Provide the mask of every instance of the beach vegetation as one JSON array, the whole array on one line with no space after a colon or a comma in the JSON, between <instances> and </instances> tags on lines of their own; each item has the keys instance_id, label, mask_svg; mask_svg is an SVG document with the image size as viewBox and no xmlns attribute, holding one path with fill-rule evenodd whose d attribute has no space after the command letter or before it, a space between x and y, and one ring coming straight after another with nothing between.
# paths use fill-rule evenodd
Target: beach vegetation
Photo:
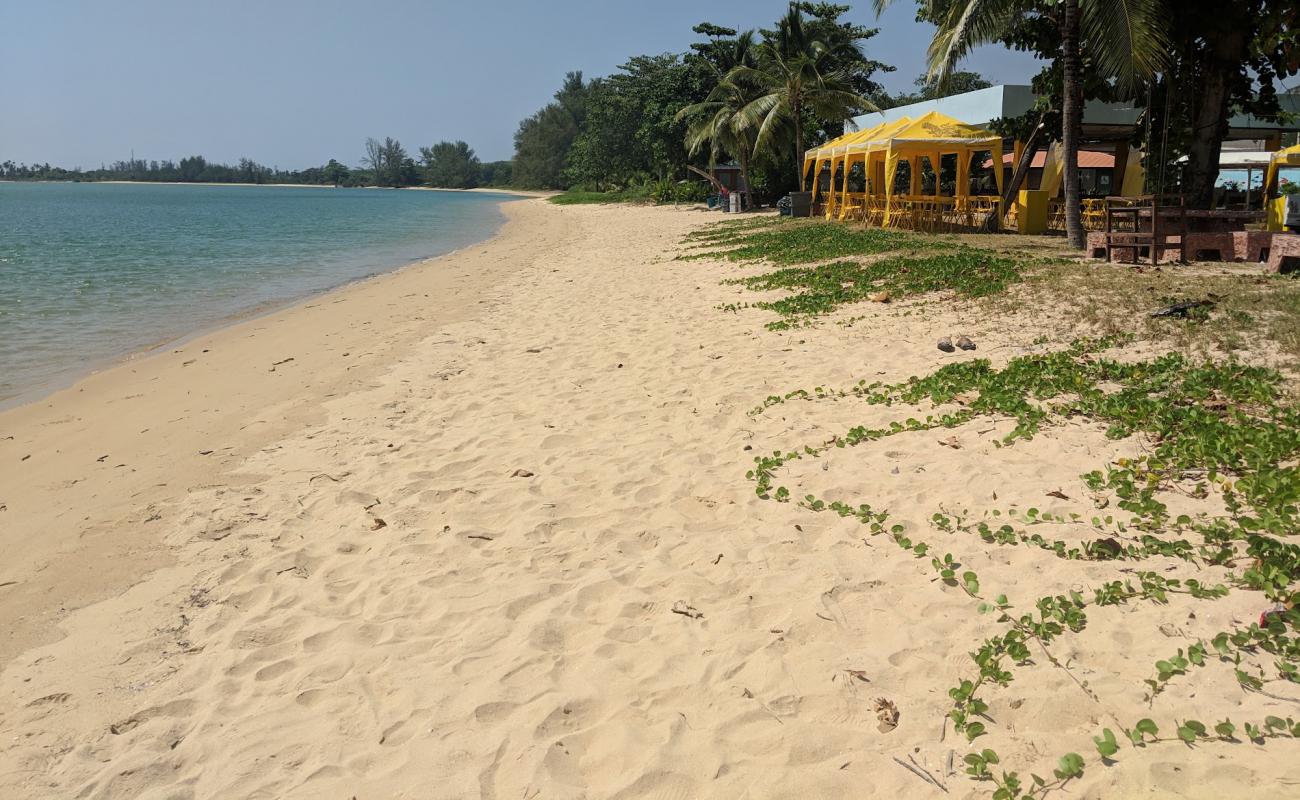
<instances>
[{"instance_id":1,"label":"beach vegetation","mask_svg":"<svg viewBox=\"0 0 1300 800\"><path fill-rule=\"evenodd\" d=\"M1014 717L990 715L990 697L1029 669L1056 669L1090 702L1106 701L1080 674L1079 647L1068 660L1056 652L1062 642L1085 636L1092 616L1112 615L1140 604L1166 605L1176 595L1201 604L1245 594L1238 604L1261 609L1258 619L1199 623L1224 616L1191 614L1187 623L1205 629L1176 652L1155 662L1148 677L1133 676L1150 701L1180 692L1184 705L1193 705L1195 672L1225 670L1248 698L1271 694L1268 683L1300 683L1300 546L1288 541L1300 527L1300 415L1287 381L1277 371L1233 362L1194 360L1173 352L1146 360L1108 356L1127 339L1078 340L1062 351L1018 356L999 369L984 359L967 360L899 383L861 382L846 389L798 390L769 398L750 414L756 417L787 403L850 402L914 409L913 415L881 426L856 425L820 442L758 456L747 475L760 499L797 504L809 511L859 520L873 536L894 542L903 556L929 564L937 585L968 597L972 612L988 617L995 628L969 651L969 671L947 691L952 702L944 721L967 741L1002 741L1013 734ZM865 497L826 497L777 482L787 465L896 437L1002 419L1016 424L995 443L1010 448L1056 425L1094 423L1110 440L1141 439L1140 455L1115 459L1081 475L1078 491L1052 493L1065 504L1073 496L1092 499L1088 507L1062 511L993 507L976 512L938 508L928 523L892 523L889 511ZM1145 717L1078 741L1092 757L1071 751L1057 759L1047 778L1010 768L992 745L964 756L967 776L990 785L995 799L1040 798L1100 765L1113 765L1158 744L1263 743L1276 738L1300 738L1300 722L1270 714L1247 724L1224 719L1206 723L1175 711L1162 723ZM1063 573L1061 590L1036 598L1014 598L1016 586L999 587L977 572L978 565L1004 563L1009 556L982 552L986 548L1028 547L1065 561L1095 561L1093 585L1075 582L1081 573ZM1187 496L1201 501L1201 512L1173 514L1170 502ZM1123 513L1099 515L1099 500ZM1110 577L1101 567L1108 562L1123 562ZM1125 614L1127 628L1141 617Z\"/></svg>"},{"instance_id":2,"label":"beach vegetation","mask_svg":"<svg viewBox=\"0 0 1300 800\"><path fill-rule=\"evenodd\" d=\"M583 186L604 190L617 190L659 179L681 178L680 166L688 162L687 147L684 140L686 127L675 115L683 104L697 102L709 92L709 75L681 55L669 53L655 56L636 56L624 63L611 75L590 81L584 121L566 156L560 183L566 187Z\"/></svg>"},{"instance_id":3,"label":"beach vegetation","mask_svg":"<svg viewBox=\"0 0 1300 800\"><path fill-rule=\"evenodd\" d=\"M441 188L468 189L478 187L482 174L482 164L472 148L464 141L449 142L444 140L430 147L423 147L419 149L425 183L430 186Z\"/></svg>"},{"instance_id":4,"label":"beach vegetation","mask_svg":"<svg viewBox=\"0 0 1300 800\"><path fill-rule=\"evenodd\" d=\"M842 129L845 122L855 115L879 109L872 101L857 93L849 68L865 60L855 40L843 37L828 41L816 38L815 28L804 25L804 4L792 3L775 30L758 45L757 66L740 63L729 71L725 80L733 84L753 86L757 96L743 107L735 117L736 126L744 131L753 131L753 151L773 153L779 162L787 157L793 171L797 174L803 161L805 138L805 117L823 120Z\"/></svg>"},{"instance_id":5,"label":"beach vegetation","mask_svg":"<svg viewBox=\"0 0 1300 800\"><path fill-rule=\"evenodd\" d=\"M648 199L643 193L624 191L614 191L606 192L577 189L572 189L550 197L549 201L557 205L581 205L604 204L634 202L644 202Z\"/></svg>"},{"instance_id":6,"label":"beach vegetation","mask_svg":"<svg viewBox=\"0 0 1300 800\"><path fill-rule=\"evenodd\" d=\"M709 62L718 72L718 81L703 101L686 106L677 112L676 120L689 120L685 142L690 156L697 156L707 148L709 170L729 154L734 157L740 169L741 190L745 195L745 206L753 206L751 166L755 156L755 139L743 115L746 108L759 97L759 90L752 82L732 79L731 72L738 67L753 67L756 57L753 32L746 32L731 41L731 47L720 49L718 60Z\"/></svg>"},{"instance_id":7,"label":"beach vegetation","mask_svg":"<svg viewBox=\"0 0 1300 800\"><path fill-rule=\"evenodd\" d=\"M360 166L350 167L332 157L325 165L298 170L286 170L263 165L244 157L235 166L214 162L200 155L188 156L177 161L130 158L91 170L70 169L44 164L27 165L8 161L0 162L0 179L19 181L127 181L177 183L230 183L328 185L345 187L368 186L413 186L422 184L444 188L513 187L513 163L509 161L482 163L465 142L443 142L431 148L420 148L421 165L411 159L396 140L389 138L382 142L376 139L367 140Z\"/></svg>"},{"instance_id":8,"label":"beach vegetation","mask_svg":"<svg viewBox=\"0 0 1300 800\"><path fill-rule=\"evenodd\" d=\"M1300 281L1291 275L1260 275L1255 265L1195 265L1176 270L1155 270L1073 261L1044 255L1044 268L1028 270L1022 282L1006 293L982 298L975 307L978 313L994 317L1014 314L1025 308L1054 308L1064 318L1097 336L1133 334L1197 355L1242 357L1253 354L1300 373ZM1152 310L1186 300L1207 300L1211 304L1190 310L1186 317L1151 317Z\"/></svg>"},{"instance_id":9,"label":"beach vegetation","mask_svg":"<svg viewBox=\"0 0 1300 800\"><path fill-rule=\"evenodd\" d=\"M762 292L785 291L780 299L755 301L745 306L776 312L780 318L766 324L770 331L802 326L845 305L873 300L880 302L938 293L968 300L1002 294L1044 260L967 245L955 240L902 231L769 217L763 220L718 224L690 234L685 241L687 252L678 257L684 260L721 259L744 263L768 263L782 267L774 271L730 279L723 282ZM740 305L728 305L725 310L739 311Z\"/></svg>"},{"instance_id":10,"label":"beach vegetation","mask_svg":"<svg viewBox=\"0 0 1300 800\"><path fill-rule=\"evenodd\" d=\"M658 179L637 182L620 189L600 191L579 187L573 188L551 197L549 201L561 205L628 203L666 204L673 203L697 203L706 199L708 190L703 184L693 181L676 181L669 179Z\"/></svg>"},{"instance_id":11,"label":"beach vegetation","mask_svg":"<svg viewBox=\"0 0 1300 800\"><path fill-rule=\"evenodd\" d=\"M391 137L386 137L382 142L373 138L366 139L362 163L369 171L372 180L375 185L391 187L409 186L418 183L418 173L415 164L399 141Z\"/></svg>"},{"instance_id":12,"label":"beach vegetation","mask_svg":"<svg viewBox=\"0 0 1300 800\"><path fill-rule=\"evenodd\" d=\"M569 152L585 121L587 100L591 88L580 71L567 73L560 89L556 92L551 102L521 122L514 136L513 180L520 188L551 189L568 188L564 176Z\"/></svg>"},{"instance_id":13,"label":"beach vegetation","mask_svg":"<svg viewBox=\"0 0 1300 800\"><path fill-rule=\"evenodd\" d=\"M725 160L745 161L746 185L755 192L774 196L798 185L798 166L790 156L796 148L842 134L850 116L887 96L875 77L894 68L866 56L862 46L878 31L843 21L850 6L827 3L794 2L771 29L743 32L704 21L692 30L703 39L689 45L688 52L630 58L615 74L582 84L581 107L564 114L565 103L555 102L524 121L516 138L515 181L522 187L620 192L635 184L658 180L694 180L686 166L707 167Z\"/></svg>"}]
</instances>

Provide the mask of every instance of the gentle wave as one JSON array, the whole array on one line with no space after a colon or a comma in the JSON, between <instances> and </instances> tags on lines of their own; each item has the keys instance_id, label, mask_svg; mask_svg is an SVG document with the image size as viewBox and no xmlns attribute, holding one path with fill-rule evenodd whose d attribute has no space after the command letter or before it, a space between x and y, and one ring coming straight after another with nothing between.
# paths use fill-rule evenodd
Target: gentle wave
<instances>
[{"instance_id":1,"label":"gentle wave","mask_svg":"<svg viewBox=\"0 0 1300 800\"><path fill-rule=\"evenodd\" d=\"M504 222L499 205L506 195L388 190L234 186L0 183L0 406L31 399L111 361L259 309L271 307L424 258L442 254L486 239Z\"/></svg>"}]
</instances>

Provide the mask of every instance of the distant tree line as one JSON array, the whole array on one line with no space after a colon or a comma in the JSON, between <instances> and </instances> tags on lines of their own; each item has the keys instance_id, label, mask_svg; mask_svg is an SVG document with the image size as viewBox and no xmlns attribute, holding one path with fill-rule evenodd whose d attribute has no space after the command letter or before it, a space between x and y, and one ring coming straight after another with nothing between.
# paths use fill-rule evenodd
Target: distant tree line
<instances>
[{"instance_id":1,"label":"distant tree line","mask_svg":"<svg viewBox=\"0 0 1300 800\"><path fill-rule=\"evenodd\" d=\"M312 185L409 187L422 185L441 188L507 187L512 185L513 169L510 161L482 163L465 141L443 142L421 149L418 163L409 156L399 141L388 137L382 141L367 139L359 167L348 167L334 158L321 166L298 170L282 170L244 158L234 165L212 162L199 155L183 158L178 161L131 159L101 166L97 169L65 168L48 164L21 164L8 160L0 163L0 179L20 181L123 181L195 183L302 184Z\"/></svg>"}]
</instances>

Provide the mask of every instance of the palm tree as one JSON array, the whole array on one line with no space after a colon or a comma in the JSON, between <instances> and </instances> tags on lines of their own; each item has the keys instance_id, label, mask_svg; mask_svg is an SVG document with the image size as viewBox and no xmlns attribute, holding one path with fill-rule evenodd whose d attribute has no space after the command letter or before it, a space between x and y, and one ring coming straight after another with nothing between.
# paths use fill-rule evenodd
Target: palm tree
<instances>
[{"instance_id":1,"label":"palm tree","mask_svg":"<svg viewBox=\"0 0 1300 800\"><path fill-rule=\"evenodd\" d=\"M842 122L859 113L877 110L876 106L853 90L849 73L839 66L861 58L861 52L853 45L835 48L810 38L804 28L802 14L794 3L789 10L779 24L774 36L758 46L758 66L735 66L727 76L730 82L753 87L758 95L738 111L739 126L756 128L755 152L777 151L780 138L792 128L796 173L802 163L804 152L804 117L807 112L823 121Z\"/></svg>"},{"instance_id":2,"label":"palm tree","mask_svg":"<svg viewBox=\"0 0 1300 800\"><path fill-rule=\"evenodd\" d=\"M1071 246L1081 250L1086 244L1081 214L1078 157L1083 105L1081 40L1086 42L1090 62L1102 74L1117 78L1122 88L1133 87L1139 79L1151 77L1166 61L1168 46L1161 18L1162 0L1067 0L1047 6L1036 0L924 0L932 9L946 3L928 52L930 77L941 83L972 48L999 40L1017 18L1030 15L1046 17L1059 27L1061 38L1060 64L1063 78L1061 139L1065 155L1064 182L1067 238ZM879 15L893 0L873 0Z\"/></svg>"},{"instance_id":3,"label":"palm tree","mask_svg":"<svg viewBox=\"0 0 1300 800\"><path fill-rule=\"evenodd\" d=\"M746 125L741 112L757 96L754 88L742 80L731 80L730 73L738 67L752 67L754 63L753 31L746 31L738 36L715 63L709 62L716 74L717 83L704 101L687 106L676 114L675 120L691 119L685 142L691 156L709 146L710 170L724 153L735 158L740 168L746 203L751 208L749 169L754 152L755 137L751 126Z\"/></svg>"},{"instance_id":4,"label":"palm tree","mask_svg":"<svg viewBox=\"0 0 1300 800\"><path fill-rule=\"evenodd\" d=\"M695 118L687 130L686 143L690 155L695 155L708 145L711 169L721 154L726 153L734 157L740 168L746 207L751 207L749 169L754 150L755 141L752 127L745 123L742 112L753 99L753 93L740 84L724 78L710 93L704 101L685 107L676 115L677 119Z\"/></svg>"}]
</instances>

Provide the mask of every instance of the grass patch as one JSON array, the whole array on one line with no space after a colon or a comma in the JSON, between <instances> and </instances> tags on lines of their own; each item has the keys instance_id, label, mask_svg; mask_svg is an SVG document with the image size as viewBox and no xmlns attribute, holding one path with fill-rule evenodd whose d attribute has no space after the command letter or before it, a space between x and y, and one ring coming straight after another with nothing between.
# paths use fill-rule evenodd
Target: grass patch
<instances>
[{"instance_id":1,"label":"grass patch","mask_svg":"<svg viewBox=\"0 0 1300 800\"><path fill-rule=\"evenodd\" d=\"M1252 354L1267 357L1291 370L1300 371L1300 280L1287 275L1262 275L1257 265L1196 265L1138 270L1123 264L1060 262L1028 274L1024 282L1012 292L984 300L986 314L1005 315L1026 307L1048 308L1097 335L1133 334L1185 352L1203 356ZM1214 306L1194 312L1186 318L1153 318L1148 315L1156 309L1184 300L1210 300ZM1261 348L1271 348L1275 352L1261 353Z\"/></svg>"},{"instance_id":2,"label":"grass patch","mask_svg":"<svg viewBox=\"0 0 1300 800\"><path fill-rule=\"evenodd\" d=\"M964 298L982 297L1004 291L1007 286L1022 279L1024 267L1020 262L973 248L959 248L952 251L929 255L899 256L868 262L842 261L811 267L792 267L761 275L727 281L758 291L788 290L794 293L773 301L760 301L751 305L779 313L783 319L768 323L768 329L785 329L812 318L830 313L840 306L861 301L876 293L886 292L894 299L948 290Z\"/></svg>"},{"instance_id":3,"label":"grass patch","mask_svg":"<svg viewBox=\"0 0 1300 800\"><path fill-rule=\"evenodd\" d=\"M748 221L723 225L697 232L687 237L686 243L711 249L686 255L684 259L723 259L740 262L765 260L775 264L806 264L859 255L875 254L896 250L921 247L933 248L951 246L936 240L930 241L909 233L818 221L788 220L778 222L766 221Z\"/></svg>"},{"instance_id":4,"label":"grass patch","mask_svg":"<svg viewBox=\"0 0 1300 800\"><path fill-rule=\"evenodd\" d=\"M687 259L724 259L739 262L763 262L788 266L775 272L727 281L757 291L787 290L787 297L745 305L777 312L782 317L766 326L777 331L809 323L812 319L886 291L891 300L947 290L962 298L975 298L1003 292L1022 279L1029 260L962 244L954 240L913 233L814 221L775 218L723 223L689 234L686 243L703 249L679 257ZM737 310L742 306L731 303L725 310Z\"/></svg>"},{"instance_id":5,"label":"grass patch","mask_svg":"<svg viewBox=\"0 0 1300 800\"><path fill-rule=\"evenodd\" d=\"M649 201L647 197L642 193L631 191L603 192L571 190L550 197L548 201L560 205L574 205L620 203Z\"/></svg>"},{"instance_id":6,"label":"grass patch","mask_svg":"<svg viewBox=\"0 0 1300 800\"><path fill-rule=\"evenodd\" d=\"M1194 361L1175 353L1139 363L1098 356L1111 342L1079 342L1066 351L1018 357L999 370L983 359L964 361L898 384L860 383L844 391L797 391L768 398L753 414L790 401L859 400L871 405L933 405L936 413L875 428L857 426L816 444L756 457L748 476L761 499L792 503L797 494L776 482L785 465L904 434L954 428L989 417L1014 420L1017 426L998 443L1007 448L1059 421L1085 419L1104 424L1109 439L1143 437L1144 455L1114 461L1081 475L1076 497L1092 495L1094 500L1067 514L995 508L978 513L936 510L928 525L889 524L889 510L872 507L863 497L825 498L805 493L797 503L806 509L858 520L874 535L890 540L908 557L928 561L936 584L959 591L971 600L971 612L992 615L1001 629L970 649L969 674L946 692L953 701L947 717L955 731L971 743L1005 721L988 716L987 697L1026 669L1073 669L1051 648L1086 631L1089 615L1117 614L1117 606L1167 603L1172 594L1210 603L1237 591L1260 595L1250 605L1275 610L1220 630L1200 624L1199 638L1151 666L1149 678L1135 682L1149 700L1201 669L1231 670L1244 694L1268 693L1268 682L1300 684L1300 547L1288 541L1300 528L1300 412L1278 372L1231 362ZM1046 778L1011 770L991 747L965 755L966 775L989 785L996 799L1040 798L1093 770L1134 757L1161 743L1189 745L1300 738L1300 722L1269 715L1255 721L1197 720L1178 713L1167 720L1136 719L1094 735L1095 754L1064 753ZM1066 561L1127 562L1107 580L1092 586L1063 585L1058 593L1015 604L964 563L962 536L970 549L1032 547ZM1178 495L1219 498L1225 513L1172 514L1165 500ZM1081 542L1051 538L1061 528L1086 531ZM1120 510L1102 517L1095 507L1100 499ZM1076 680L1080 691L1102 703L1090 687ZM933 544L925 539L927 528L943 534ZM1179 563L1183 575L1170 574L1169 562Z\"/></svg>"}]
</instances>

